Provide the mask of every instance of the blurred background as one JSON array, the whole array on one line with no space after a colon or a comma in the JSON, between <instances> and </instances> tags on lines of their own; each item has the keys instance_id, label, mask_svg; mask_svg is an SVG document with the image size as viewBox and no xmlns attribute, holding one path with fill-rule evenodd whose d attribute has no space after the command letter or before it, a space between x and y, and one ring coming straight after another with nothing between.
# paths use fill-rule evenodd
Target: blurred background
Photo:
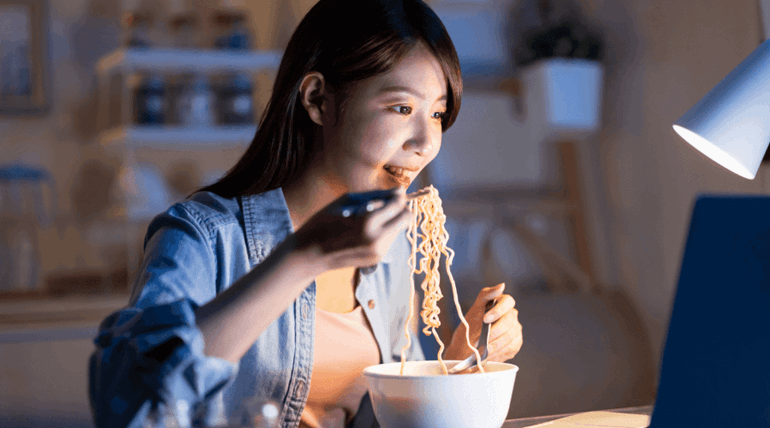
<instances>
[{"instance_id":1,"label":"blurred background","mask_svg":"<svg viewBox=\"0 0 770 428\"><path fill-rule=\"evenodd\" d=\"M434 185L442 195L461 302L467 310L480 288L502 282L516 301L524 331L524 346L513 362L521 367L508 416L520 417L651 404L655 396L657 372L695 195L704 192L769 193L764 163L755 181L745 180L715 165L682 141L670 126L766 38L766 0L429 0L458 47L465 85L461 114L445 135L441 153L413 186ZM144 233L151 218L198 187L213 181L230 168L249 144L268 98L282 53L296 25L315 2L311 0L0 0L0 427L90 427L87 394L87 362L98 322L127 303L133 270L140 259ZM444 298L442 333L448 336L459 320ZM437 349L431 338L422 338L429 357Z\"/></svg>"}]
</instances>

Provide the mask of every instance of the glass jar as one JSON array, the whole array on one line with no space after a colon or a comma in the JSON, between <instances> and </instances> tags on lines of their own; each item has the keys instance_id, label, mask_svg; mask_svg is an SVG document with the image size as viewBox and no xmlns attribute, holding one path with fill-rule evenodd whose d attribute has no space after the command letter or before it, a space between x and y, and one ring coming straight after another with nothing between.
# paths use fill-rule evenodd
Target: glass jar
<instances>
[{"instance_id":1,"label":"glass jar","mask_svg":"<svg viewBox=\"0 0 770 428\"><path fill-rule=\"evenodd\" d=\"M207 77L201 74L186 74L178 77L174 86L174 122L182 126L199 127L206 127L213 126L214 122L214 105L216 100Z\"/></svg>"},{"instance_id":2,"label":"glass jar","mask_svg":"<svg viewBox=\"0 0 770 428\"><path fill-rule=\"evenodd\" d=\"M135 123L142 125L161 125L166 123L167 97L164 77L157 73L151 73L139 72L132 75L129 79L129 84L133 98L133 119Z\"/></svg>"},{"instance_id":3,"label":"glass jar","mask_svg":"<svg viewBox=\"0 0 770 428\"><path fill-rule=\"evenodd\" d=\"M253 86L249 76L241 73L229 73L220 77L218 88L218 123L228 125L238 125L254 123L254 118L255 112L253 94Z\"/></svg>"}]
</instances>

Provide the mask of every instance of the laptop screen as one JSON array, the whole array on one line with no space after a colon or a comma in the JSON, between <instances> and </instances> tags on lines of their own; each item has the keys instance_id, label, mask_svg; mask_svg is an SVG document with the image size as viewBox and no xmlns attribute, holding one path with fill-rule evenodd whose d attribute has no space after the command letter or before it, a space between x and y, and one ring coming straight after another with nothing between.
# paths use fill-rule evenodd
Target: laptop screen
<instances>
[{"instance_id":1,"label":"laptop screen","mask_svg":"<svg viewBox=\"0 0 770 428\"><path fill-rule=\"evenodd\" d=\"M770 197L728 196L707 195L698 198L694 207L662 359L657 397L650 424L651 428L696 427L740 427L745 428L770 426Z\"/></svg>"}]
</instances>

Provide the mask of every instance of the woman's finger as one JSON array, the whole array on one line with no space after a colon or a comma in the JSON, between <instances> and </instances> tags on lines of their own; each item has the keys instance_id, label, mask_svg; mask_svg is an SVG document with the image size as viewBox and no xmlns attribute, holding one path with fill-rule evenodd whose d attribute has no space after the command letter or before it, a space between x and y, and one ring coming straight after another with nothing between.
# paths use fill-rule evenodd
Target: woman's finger
<instances>
[{"instance_id":1,"label":"woman's finger","mask_svg":"<svg viewBox=\"0 0 770 428\"><path fill-rule=\"evenodd\" d=\"M400 194L397 197L390 201L380 208L372 212L367 222L367 227L369 232L373 232L385 227L393 221L398 219L398 216L404 213L404 211L409 211L406 207L405 197Z\"/></svg>"},{"instance_id":2,"label":"woman's finger","mask_svg":"<svg viewBox=\"0 0 770 428\"><path fill-rule=\"evenodd\" d=\"M399 232L409 227L413 220L413 214L406 206L402 210L378 225L376 224L377 230L383 231L384 233Z\"/></svg>"},{"instance_id":3,"label":"woman's finger","mask_svg":"<svg viewBox=\"0 0 770 428\"><path fill-rule=\"evenodd\" d=\"M518 310L513 309L491 325L490 334L490 340L493 340L510 332L521 332L521 326L518 320Z\"/></svg>"},{"instance_id":4,"label":"woman's finger","mask_svg":"<svg viewBox=\"0 0 770 428\"><path fill-rule=\"evenodd\" d=\"M488 342L488 351L490 355L494 355L498 354L507 347L511 345L514 341L516 337L514 334L504 334Z\"/></svg>"},{"instance_id":5,"label":"woman's finger","mask_svg":"<svg viewBox=\"0 0 770 428\"><path fill-rule=\"evenodd\" d=\"M478 306L482 308L485 306L487 301L492 300L500 296L503 292L505 288L505 283L501 283L494 286L482 288L477 297L476 301L474 302L474 306Z\"/></svg>"},{"instance_id":6,"label":"woman's finger","mask_svg":"<svg viewBox=\"0 0 770 428\"><path fill-rule=\"evenodd\" d=\"M367 247L358 247L339 251L335 253L329 263L335 267L333 268L340 268L354 266L369 266L377 264L381 260L382 255Z\"/></svg>"},{"instance_id":7,"label":"woman's finger","mask_svg":"<svg viewBox=\"0 0 770 428\"><path fill-rule=\"evenodd\" d=\"M509 331L509 332L499 337L495 340L490 341L488 345L489 359L493 361L506 361L514 357L519 351L523 343L523 337L520 331Z\"/></svg>"},{"instance_id":8,"label":"woman's finger","mask_svg":"<svg viewBox=\"0 0 770 428\"><path fill-rule=\"evenodd\" d=\"M485 312L485 307L488 301L492 300L500 296L504 290L505 284L501 283L495 286L482 288L473 304L466 314L466 319L473 324L479 324L479 321L482 320ZM476 328L472 329L476 331Z\"/></svg>"},{"instance_id":9,"label":"woman's finger","mask_svg":"<svg viewBox=\"0 0 770 428\"><path fill-rule=\"evenodd\" d=\"M484 311L487 302L496 298L501 294L504 289L505 285L503 282L495 286L482 288L473 304L464 316L470 325L470 337L472 343L480 336L481 325L483 321ZM464 329L464 325L461 324L457 327Z\"/></svg>"},{"instance_id":10,"label":"woman's finger","mask_svg":"<svg viewBox=\"0 0 770 428\"><path fill-rule=\"evenodd\" d=\"M515 300L509 295L506 294L499 297L494 307L491 309L484 315L483 322L487 323L491 323L497 320L512 309L514 308L515 304Z\"/></svg>"}]
</instances>

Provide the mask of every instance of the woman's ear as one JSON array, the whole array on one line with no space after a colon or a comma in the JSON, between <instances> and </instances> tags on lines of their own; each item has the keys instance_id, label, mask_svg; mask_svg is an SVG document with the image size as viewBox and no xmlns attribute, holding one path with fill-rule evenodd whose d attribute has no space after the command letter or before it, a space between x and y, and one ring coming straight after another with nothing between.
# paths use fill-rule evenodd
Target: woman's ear
<instances>
[{"instance_id":1,"label":"woman's ear","mask_svg":"<svg viewBox=\"0 0 770 428\"><path fill-rule=\"evenodd\" d=\"M318 125L323 126L323 117L326 111L329 102L326 99L328 93L323 75L317 72L311 72L304 77L300 87L300 97L302 104L307 111L311 120Z\"/></svg>"}]
</instances>

